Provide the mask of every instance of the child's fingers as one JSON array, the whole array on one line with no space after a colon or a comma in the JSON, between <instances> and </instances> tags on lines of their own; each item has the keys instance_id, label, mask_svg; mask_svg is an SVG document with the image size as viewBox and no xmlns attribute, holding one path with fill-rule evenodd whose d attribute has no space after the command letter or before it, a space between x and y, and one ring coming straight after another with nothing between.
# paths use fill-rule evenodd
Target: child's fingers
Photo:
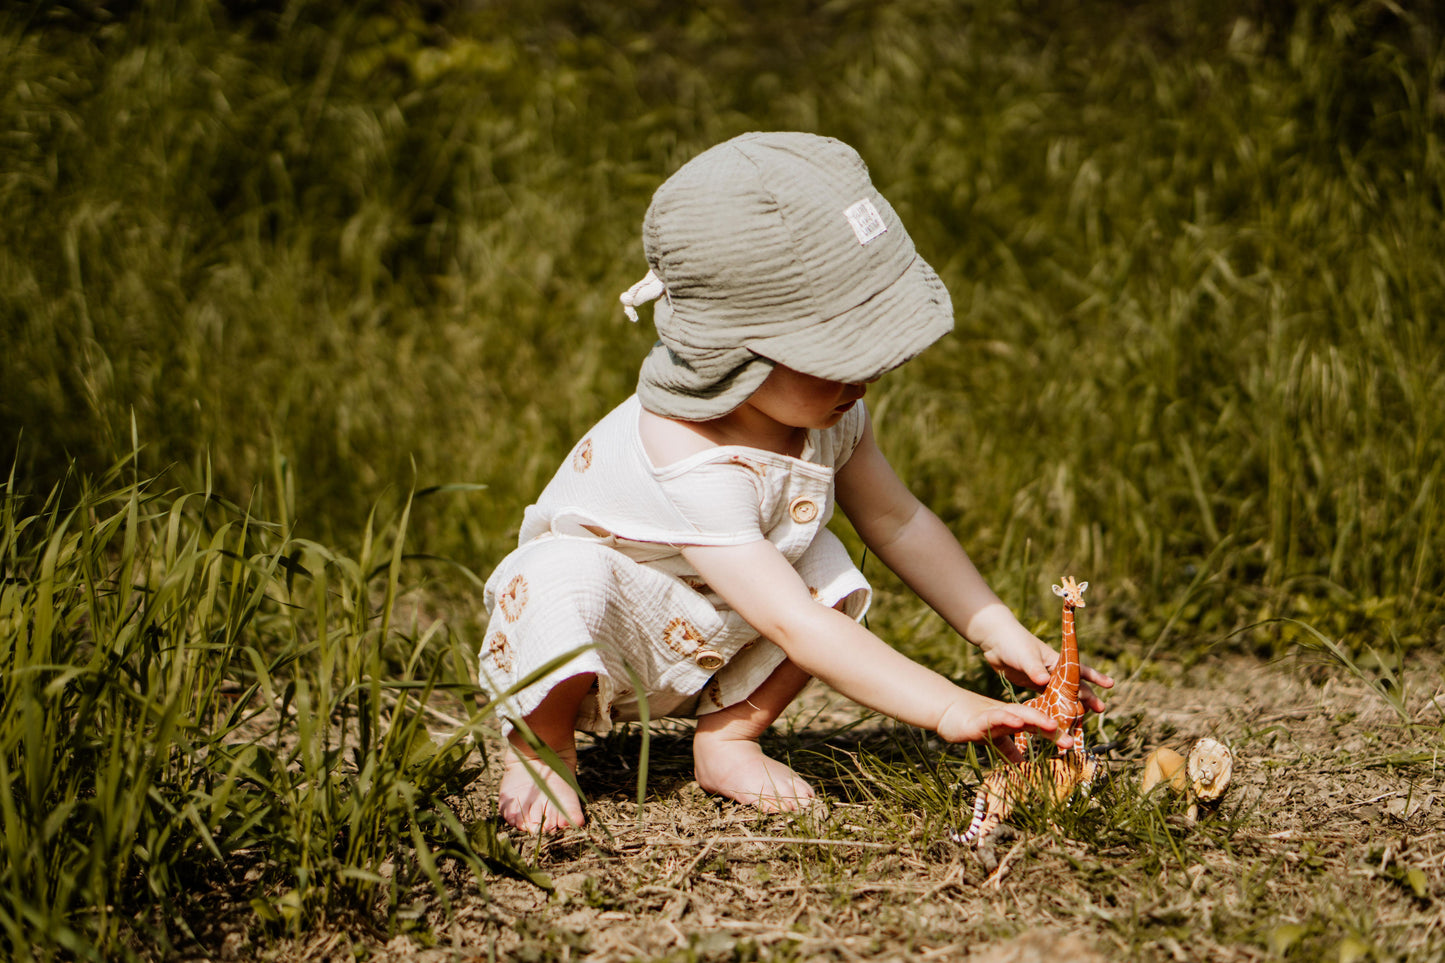
<instances>
[{"instance_id":1,"label":"child's fingers","mask_svg":"<svg viewBox=\"0 0 1445 963\"><path fill-rule=\"evenodd\" d=\"M1042 734L1051 740L1059 750L1066 751L1074 748L1074 739L1065 730L1058 730L1053 732L1044 732Z\"/></svg>"},{"instance_id":2,"label":"child's fingers","mask_svg":"<svg viewBox=\"0 0 1445 963\"><path fill-rule=\"evenodd\" d=\"M992 709L986 715L986 721L991 735L994 728L1003 728L1011 732L1030 731L1048 735L1057 729L1057 723L1047 715L1036 709L1022 705L1007 705Z\"/></svg>"},{"instance_id":3,"label":"child's fingers","mask_svg":"<svg viewBox=\"0 0 1445 963\"><path fill-rule=\"evenodd\" d=\"M1027 671L1006 667L1000 670L1002 675L1012 684L1021 688L1037 690L1042 690L1047 684L1047 670L1044 670L1044 682L1038 682Z\"/></svg>"},{"instance_id":4,"label":"child's fingers","mask_svg":"<svg viewBox=\"0 0 1445 963\"><path fill-rule=\"evenodd\" d=\"M1058 723L1045 713L1026 706L1020 705L993 710L988 721L988 738L995 738L995 729L1005 729L1009 733L1030 732L1045 736L1053 741L1061 748L1066 749L1072 747L1072 738L1064 731L1059 729Z\"/></svg>"},{"instance_id":5,"label":"child's fingers","mask_svg":"<svg viewBox=\"0 0 1445 963\"><path fill-rule=\"evenodd\" d=\"M1037 710L1021 707L1022 712L1027 713L1024 729L1044 736L1052 741L1060 750L1067 750L1073 747L1074 741L1067 731L1060 728L1055 720L1047 715Z\"/></svg>"},{"instance_id":6,"label":"child's fingers","mask_svg":"<svg viewBox=\"0 0 1445 963\"><path fill-rule=\"evenodd\" d=\"M985 738L1010 762L1017 763L1024 761L1024 756L1014 743L1014 734L1021 732L1036 733L1052 740L1061 751L1073 748L1074 740L1066 731L1061 730L1053 719L1039 711L1020 706L1019 707L994 710L989 716Z\"/></svg>"},{"instance_id":7,"label":"child's fingers","mask_svg":"<svg viewBox=\"0 0 1445 963\"><path fill-rule=\"evenodd\" d=\"M1110 688L1114 685L1114 681L1111 677L1085 666L1081 666L1081 684L1079 694L1080 700L1089 711L1099 713L1104 712L1105 704L1094 690L1091 684L1100 686L1104 688Z\"/></svg>"},{"instance_id":8,"label":"child's fingers","mask_svg":"<svg viewBox=\"0 0 1445 963\"><path fill-rule=\"evenodd\" d=\"M1034 687L1042 689L1048 685L1052 672L1052 662L1046 661L1036 648L1021 670L1026 673ZM1048 646L1041 646L1043 652L1054 657L1053 661L1057 661L1055 654Z\"/></svg>"},{"instance_id":9,"label":"child's fingers","mask_svg":"<svg viewBox=\"0 0 1445 963\"><path fill-rule=\"evenodd\" d=\"M1013 685L1042 691L1047 685L1050 677L1050 670L1042 660L1035 660L1029 665L1010 665L1001 663L994 667Z\"/></svg>"},{"instance_id":10,"label":"child's fingers","mask_svg":"<svg viewBox=\"0 0 1445 963\"><path fill-rule=\"evenodd\" d=\"M990 740L995 749L1007 760L1012 763L1019 763L1023 761L1024 757L1017 747L1012 736L999 734Z\"/></svg>"}]
</instances>

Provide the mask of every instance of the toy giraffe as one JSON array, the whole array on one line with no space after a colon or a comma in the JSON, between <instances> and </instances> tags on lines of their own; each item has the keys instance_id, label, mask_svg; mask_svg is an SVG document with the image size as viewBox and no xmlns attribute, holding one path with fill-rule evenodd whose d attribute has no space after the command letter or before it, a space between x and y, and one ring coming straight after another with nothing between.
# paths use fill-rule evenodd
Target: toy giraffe
<instances>
[{"instance_id":1,"label":"toy giraffe","mask_svg":"<svg viewBox=\"0 0 1445 963\"><path fill-rule=\"evenodd\" d=\"M1014 743L1026 757L1022 763L1000 766L991 771L978 791L970 825L963 831L952 836L955 841L979 847L1009 815L1017 801L1033 793L1045 795L1055 806L1065 801L1077 790L1086 790L1100 772L1101 762L1083 747L1083 728L1084 708L1078 696L1080 681L1078 651L1073 611L1084 606L1082 595L1089 583L1076 583L1072 577L1063 577L1063 586L1053 585L1053 592L1063 599L1061 656L1051 672L1051 678L1043 693L1025 704L1046 714L1074 738L1074 748L1053 758L1029 759L1030 739L1021 732Z\"/></svg>"},{"instance_id":2,"label":"toy giraffe","mask_svg":"<svg viewBox=\"0 0 1445 963\"><path fill-rule=\"evenodd\" d=\"M1077 583L1072 577L1066 576L1061 579L1063 584L1052 586L1053 593L1063 599L1062 618L1062 640L1060 658L1052 670L1050 679L1043 693L1024 704L1029 707L1039 710L1054 720L1060 728L1074 738L1077 751L1082 751L1082 728L1085 711L1079 697L1080 673L1074 614L1075 609L1084 607L1082 596L1089 582ZM1015 739L1017 747L1027 755L1029 751L1029 737L1021 732Z\"/></svg>"}]
</instances>

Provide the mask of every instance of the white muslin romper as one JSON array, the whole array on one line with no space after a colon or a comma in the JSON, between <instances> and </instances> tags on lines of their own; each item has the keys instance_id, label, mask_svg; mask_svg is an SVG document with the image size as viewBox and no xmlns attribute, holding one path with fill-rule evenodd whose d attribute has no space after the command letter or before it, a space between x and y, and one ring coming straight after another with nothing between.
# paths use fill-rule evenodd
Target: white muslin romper
<instances>
[{"instance_id":1,"label":"white muslin romper","mask_svg":"<svg viewBox=\"0 0 1445 963\"><path fill-rule=\"evenodd\" d=\"M579 673L595 673L597 682L578 714L576 728L602 734L615 722L639 719L639 684L651 717L700 715L746 700L786 657L777 646L766 640L702 581L679 553L682 546L727 546L767 538L788 559L816 600L861 620L871 600L871 590L838 538L825 527L834 510L834 476L861 440L866 418L861 400L833 428L809 431L803 453L797 458L748 447L718 446L657 469L646 455L639 431L640 404L635 394L606 416L580 440L524 518L517 548L503 559L486 584L484 600L491 614L479 659L480 679L504 721L527 716L556 684ZM567 660L546 672L539 671L560 658Z\"/></svg>"}]
</instances>

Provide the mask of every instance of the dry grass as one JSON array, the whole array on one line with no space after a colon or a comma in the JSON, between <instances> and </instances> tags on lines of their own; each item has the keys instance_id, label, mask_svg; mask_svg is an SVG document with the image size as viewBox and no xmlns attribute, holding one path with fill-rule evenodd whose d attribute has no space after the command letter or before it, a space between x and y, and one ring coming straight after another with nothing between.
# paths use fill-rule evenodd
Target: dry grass
<instances>
[{"instance_id":1,"label":"dry grass","mask_svg":"<svg viewBox=\"0 0 1445 963\"><path fill-rule=\"evenodd\" d=\"M592 797L588 829L518 844L551 875L552 892L504 878L458 895L451 919L425 900L417 908L420 933L389 938L342 925L294 942L250 941L244 925L217 935L213 957L395 961L545 960L1054 960L1435 960L1445 945L1439 909L1445 893L1445 776L1441 768L1441 676L1438 664L1410 666L1404 677L1420 689L1408 702L1420 725L1406 726L1356 675L1299 657L1270 665L1235 657L1190 670L1160 664L1157 680L1121 684L1100 727L1119 746L1112 754L1113 788L1052 831L1038 819L1001 844L996 868L947 840L949 820L963 818L976 779L965 755L897 731L818 687L810 690L788 719L804 727L779 733L770 745L827 789L828 806L805 815L768 817L704 794L688 778L686 728L658 732L652 743L655 777L642 810L632 800L637 736L610 736L582 753L581 782ZM1155 744L1183 745L1204 734L1226 741L1236 753L1235 781L1219 808L1189 828L1177 803L1137 798L1140 758ZM489 811L495 772L475 785L471 798L480 815ZM937 800L920 802L918 786L938 786Z\"/></svg>"}]
</instances>

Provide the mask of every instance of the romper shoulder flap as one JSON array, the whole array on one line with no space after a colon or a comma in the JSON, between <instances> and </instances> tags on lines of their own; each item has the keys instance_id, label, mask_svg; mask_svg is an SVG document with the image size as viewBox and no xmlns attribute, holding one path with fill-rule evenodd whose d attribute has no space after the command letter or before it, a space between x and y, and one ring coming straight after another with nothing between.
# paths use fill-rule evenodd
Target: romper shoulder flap
<instances>
[{"instance_id":1,"label":"romper shoulder flap","mask_svg":"<svg viewBox=\"0 0 1445 963\"><path fill-rule=\"evenodd\" d=\"M641 409L635 394L609 413L579 440L534 504L525 513L519 541L522 545L544 535L613 539L670 546L740 544L761 538L758 521L759 494L746 466L729 464L725 453L703 453L659 472L653 468L642 446L637 424ZM687 473L686 497L678 497L684 487L665 483Z\"/></svg>"}]
</instances>

